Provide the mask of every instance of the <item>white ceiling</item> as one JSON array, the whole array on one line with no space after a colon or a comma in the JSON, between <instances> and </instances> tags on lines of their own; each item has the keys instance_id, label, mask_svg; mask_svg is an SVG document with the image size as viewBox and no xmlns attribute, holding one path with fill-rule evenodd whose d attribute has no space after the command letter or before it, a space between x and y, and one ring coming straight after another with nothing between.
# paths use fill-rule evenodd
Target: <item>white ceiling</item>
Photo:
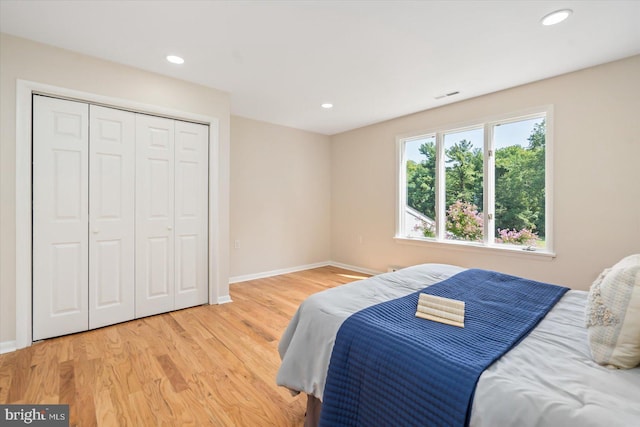
<instances>
[{"instance_id":1,"label":"white ceiling","mask_svg":"<svg viewBox=\"0 0 640 427\"><path fill-rule=\"evenodd\" d=\"M0 0L0 31L230 92L232 114L326 134L339 132L640 53L640 1L222 1L56 1L26 1ZM574 12L566 22L546 28L539 23L543 15L560 8L571 8ZM166 62L165 55L172 53L185 57L186 63L180 67ZM437 101L433 97L458 90L461 94ZM323 110L320 103L333 102L333 110Z\"/></svg>"}]
</instances>

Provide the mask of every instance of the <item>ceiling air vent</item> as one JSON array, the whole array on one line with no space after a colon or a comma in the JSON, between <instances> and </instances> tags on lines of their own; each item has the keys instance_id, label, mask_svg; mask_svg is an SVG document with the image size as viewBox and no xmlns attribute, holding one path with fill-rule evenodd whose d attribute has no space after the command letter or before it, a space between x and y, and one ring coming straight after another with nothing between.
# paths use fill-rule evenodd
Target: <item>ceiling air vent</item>
<instances>
[{"instance_id":1,"label":"ceiling air vent","mask_svg":"<svg viewBox=\"0 0 640 427\"><path fill-rule=\"evenodd\" d=\"M437 96L434 98L437 100L456 95L460 93L459 91L454 91L449 93Z\"/></svg>"}]
</instances>

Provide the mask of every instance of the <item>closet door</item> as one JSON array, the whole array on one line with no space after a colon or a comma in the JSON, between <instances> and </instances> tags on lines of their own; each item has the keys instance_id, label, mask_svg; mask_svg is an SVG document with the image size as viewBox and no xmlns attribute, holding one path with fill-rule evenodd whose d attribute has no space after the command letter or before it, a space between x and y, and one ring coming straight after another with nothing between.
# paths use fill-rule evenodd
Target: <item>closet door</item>
<instances>
[{"instance_id":1,"label":"closet door","mask_svg":"<svg viewBox=\"0 0 640 427\"><path fill-rule=\"evenodd\" d=\"M175 310L206 303L208 299L208 270L207 266L208 236L208 126L191 123L176 121L175 126L175 287Z\"/></svg>"},{"instance_id":2,"label":"closet door","mask_svg":"<svg viewBox=\"0 0 640 427\"><path fill-rule=\"evenodd\" d=\"M88 330L88 104L39 96L33 96L33 340Z\"/></svg>"},{"instance_id":3,"label":"closet door","mask_svg":"<svg viewBox=\"0 0 640 427\"><path fill-rule=\"evenodd\" d=\"M135 114L115 109L90 105L89 239L89 325L90 329L133 319L135 314L134 257L134 202L135 150Z\"/></svg>"},{"instance_id":4,"label":"closet door","mask_svg":"<svg viewBox=\"0 0 640 427\"><path fill-rule=\"evenodd\" d=\"M136 229L135 233L136 243L136 295L135 310L136 318L169 311L174 309L174 132L174 120L136 114Z\"/></svg>"}]
</instances>

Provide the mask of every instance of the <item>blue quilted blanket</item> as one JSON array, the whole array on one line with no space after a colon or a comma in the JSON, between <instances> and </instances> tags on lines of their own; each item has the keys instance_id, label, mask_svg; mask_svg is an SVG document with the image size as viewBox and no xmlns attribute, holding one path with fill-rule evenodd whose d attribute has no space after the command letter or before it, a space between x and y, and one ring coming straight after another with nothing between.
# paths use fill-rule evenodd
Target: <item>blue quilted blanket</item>
<instances>
[{"instance_id":1,"label":"blue quilted blanket","mask_svg":"<svg viewBox=\"0 0 640 427\"><path fill-rule=\"evenodd\" d=\"M532 330L569 288L566 288L484 270L467 270L448 279L405 297L372 306L350 316L339 329L331 358L324 394L320 426L464 426L468 424L476 384L483 370L512 348ZM465 301L465 328L460 328L414 317L420 292Z\"/></svg>"}]
</instances>

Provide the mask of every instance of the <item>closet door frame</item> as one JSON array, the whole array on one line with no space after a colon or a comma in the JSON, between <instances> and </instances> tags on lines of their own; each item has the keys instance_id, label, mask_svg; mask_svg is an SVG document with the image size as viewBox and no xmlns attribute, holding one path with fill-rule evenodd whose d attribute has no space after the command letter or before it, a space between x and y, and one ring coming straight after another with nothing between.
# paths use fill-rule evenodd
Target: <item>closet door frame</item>
<instances>
[{"instance_id":1,"label":"closet door frame","mask_svg":"<svg viewBox=\"0 0 640 427\"><path fill-rule=\"evenodd\" d=\"M15 272L16 312L15 316L16 338L8 350L25 348L33 343L32 326L33 313L32 308L32 238L33 234L31 217L32 207L32 169L31 165L32 153L32 96L37 94L85 102L92 104L201 123L209 126L209 153L208 226L209 234L208 257L208 304L219 304L231 302L228 289L228 250L229 244L228 227L229 156L228 141L222 150L220 146L220 120L217 118L129 100L104 96L46 84L18 79L16 85L16 207Z\"/></svg>"}]
</instances>

